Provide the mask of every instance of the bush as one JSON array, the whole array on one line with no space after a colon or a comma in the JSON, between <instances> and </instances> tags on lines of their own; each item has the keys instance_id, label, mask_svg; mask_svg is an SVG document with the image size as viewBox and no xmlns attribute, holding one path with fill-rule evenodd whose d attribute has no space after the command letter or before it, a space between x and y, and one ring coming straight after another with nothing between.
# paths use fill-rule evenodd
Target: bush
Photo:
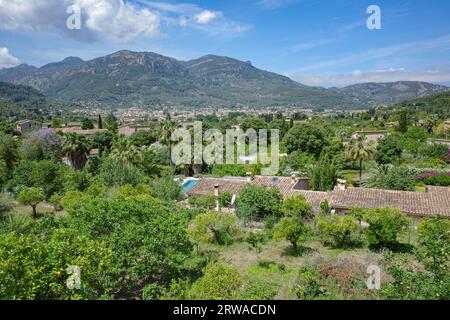
<instances>
[{"instance_id":1,"label":"bush","mask_svg":"<svg viewBox=\"0 0 450 320\"><path fill-rule=\"evenodd\" d=\"M20 193L17 198L18 201L24 205L31 206L33 211L33 216L36 217L37 213L36 208L38 204L45 200L45 197L43 193L40 189L36 188L27 188L20 192Z\"/></svg>"},{"instance_id":2,"label":"bush","mask_svg":"<svg viewBox=\"0 0 450 320\"><path fill-rule=\"evenodd\" d=\"M222 207L229 207L231 206L231 202L233 198L233 194L230 192L224 192L220 193L220 203Z\"/></svg>"},{"instance_id":3,"label":"bush","mask_svg":"<svg viewBox=\"0 0 450 320\"><path fill-rule=\"evenodd\" d=\"M142 299L145 300L157 300L162 290L162 288L160 285L156 284L148 284L150 285L146 285L143 289Z\"/></svg>"},{"instance_id":4,"label":"bush","mask_svg":"<svg viewBox=\"0 0 450 320\"><path fill-rule=\"evenodd\" d=\"M239 298L242 282L241 278L238 272L234 267L218 263L207 265L203 272L204 275L194 283L191 289L190 294L191 299L196 300L234 300Z\"/></svg>"},{"instance_id":5,"label":"bush","mask_svg":"<svg viewBox=\"0 0 450 320\"><path fill-rule=\"evenodd\" d=\"M301 221L298 217L291 217L287 218L282 218L275 228L273 236L274 240L278 241L283 240L288 240L296 250L298 243L302 243L306 241L308 237L312 234L312 230L310 226Z\"/></svg>"},{"instance_id":6,"label":"bush","mask_svg":"<svg viewBox=\"0 0 450 320\"><path fill-rule=\"evenodd\" d=\"M190 237L194 242L199 243L205 242L208 243L215 243L221 245L225 245L231 243L231 238L234 232L234 226L236 222L236 216L231 214L217 213L198 214L192 221L188 229L188 233Z\"/></svg>"},{"instance_id":7,"label":"bush","mask_svg":"<svg viewBox=\"0 0 450 320\"><path fill-rule=\"evenodd\" d=\"M297 171L303 172L307 172L307 168L311 165L313 165L317 162L314 156L310 154L298 151L295 151L289 155L288 160L289 163L291 167Z\"/></svg>"},{"instance_id":8,"label":"bush","mask_svg":"<svg viewBox=\"0 0 450 320\"><path fill-rule=\"evenodd\" d=\"M322 285L324 280L320 273L314 269L307 267L305 267L300 270L297 282L294 287L294 291L297 297L301 300L310 300L315 299L319 297L324 294L322 289Z\"/></svg>"},{"instance_id":9,"label":"bush","mask_svg":"<svg viewBox=\"0 0 450 320\"><path fill-rule=\"evenodd\" d=\"M142 195L126 197L122 196L110 198L97 197L82 195L79 199L71 201L67 209L71 226L79 233L106 244L112 250L111 262L108 266L108 273L100 278L106 290L110 295L112 299L131 299L137 297L142 297L142 290L146 285L155 283L161 285L169 283L175 276L179 275L184 262L190 257L193 247L187 233L187 223L184 217L180 216L175 207L146 195Z\"/></svg>"},{"instance_id":10,"label":"bush","mask_svg":"<svg viewBox=\"0 0 450 320\"><path fill-rule=\"evenodd\" d=\"M341 216L333 215L335 216L318 219L317 228L322 239L324 244L339 248L347 247L351 247L356 245L360 242L359 235L360 226L358 222L354 221L351 216Z\"/></svg>"},{"instance_id":11,"label":"bush","mask_svg":"<svg viewBox=\"0 0 450 320\"><path fill-rule=\"evenodd\" d=\"M69 169L61 165L47 160L37 162L24 161L19 164L14 171L12 179L8 182L7 187L9 190L15 193L19 193L24 188L38 188L42 190L47 200L56 192L60 192L63 188L64 184L64 175Z\"/></svg>"},{"instance_id":12,"label":"bush","mask_svg":"<svg viewBox=\"0 0 450 320\"><path fill-rule=\"evenodd\" d=\"M427 145L420 150L421 153L425 156L431 158L438 159L444 161L446 161L449 154L449 149L447 145L435 143L431 145Z\"/></svg>"},{"instance_id":13,"label":"bush","mask_svg":"<svg viewBox=\"0 0 450 320\"><path fill-rule=\"evenodd\" d=\"M422 264L425 269L412 265L408 258L404 256L398 258L392 254L385 257L385 262L388 272L393 280L384 287L381 294L390 299L427 300L450 300L450 281L449 272L450 250L450 221L442 217L425 218L421 221L418 229L419 241L419 246L415 253L415 258Z\"/></svg>"},{"instance_id":14,"label":"bush","mask_svg":"<svg viewBox=\"0 0 450 320\"><path fill-rule=\"evenodd\" d=\"M62 195L61 197L60 195L55 193L54 196L53 194L49 200L49 203L53 206L55 211L62 211L63 209L63 207L61 203L62 199Z\"/></svg>"},{"instance_id":15,"label":"bush","mask_svg":"<svg viewBox=\"0 0 450 320\"><path fill-rule=\"evenodd\" d=\"M14 199L12 195L8 193L0 193L0 219L2 214L7 212L11 210L14 206Z\"/></svg>"},{"instance_id":16,"label":"bush","mask_svg":"<svg viewBox=\"0 0 450 320\"><path fill-rule=\"evenodd\" d=\"M283 143L286 147L289 154L295 151L303 152L315 156L315 158L318 158L327 142L325 137L322 131L317 127L308 124L304 125L295 126L287 133L283 139Z\"/></svg>"},{"instance_id":17,"label":"bush","mask_svg":"<svg viewBox=\"0 0 450 320\"><path fill-rule=\"evenodd\" d=\"M427 172L416 177L417 181L422 181L425 185L446 187L450 186L450 172L445 173L443 172L439 173L435 172Z\"/></svg>"},{"instance_id":18,"label":"bush","mask_svg":"<svg viewBox=\"0 0 450 320\"><path fill-rule=\"evenodd\" d=\"M28 215L21 213L17 213L13 212L6 215L4 221L0 225L0 233L5 233L13 232L20 235L28 233L32 229L33 225L33 218Z\"/></svg>"},{"instance_id":19,"label":"bush","mask_svg":"<svg viewBox=\"0 0 450 320\"><path fill-rule=\"evenodd\" d=\"M393 246L398 244L398 236L410 225L410 219L399 211L390 209L375 209L367 212L365 219L369 225L365 232L369 244L375 246L382 246L386 247Z\"/></svg>"},{"instance_id":20,"label":"bush","mask_svg":"<svg viewBox=\"0 0 450 320\"><path fill-rule=\"evenodd\" d=\"M258 253L260 253L262 250L261 245L265 242L265 238L264 234L260 233L251 232L246 238L245 241L249 244L250 244L253 249Z\"/></svg>"},{"instance_id":21,"label":"bush","mask_svg":"<svg viewBox=\"0 0 450 320\"><path fill-rule=\"evenodd\" d=\"M416 171L413 169L406 166L380 165L372 170L370 176L369 180L365 183L365 187L380 189L392 190L407 191L415 191L415 185L414 176Z\"/></svg>"},{"instance_id":22,"label":"bush","mask_svg":"<svg viewBox=\"0 0 450 320\"><path fill-rule=\"evenodd\" d=\"M178 182L174 181L173 176L167 175L159 179L154 180L151 184L152 191L152 195L157 198L167 201L178 201L184 198L181 185Z\"/></svg>"},{"instance_id":23,"label":"bush","mask_svg":"<svg viewBox=\"0 0 450 320\"><path fill-rule=\"evenodd\" d=\"M424 263L426 269L431 271L438 277L448 277L450 256L450 221L443 217L433 217L424 219L420 223L418 228L419 242L420 246L418 252L420 260Z\"/></svg>"},{"instance_id":24,"label":"bush","mask_svg":"<svg viewBox=\"0 0 450 320\"><path fill-rule=\"evenodd\" d=\"M318 164L309 167L308 175L310 179L310 188L315 191L331 191L335 187L338 176L337 171L334 165L330 161L326 159L321 159Z\"/></svg>"},{"instance_id":25,"label":"bush","mask_svg":"<svg viewBox=\"0 0 450 320\"><path fill-rule=\"evenodd\" d=\"M285 199L282 204L282 211L285 216L292 217L298 217L302 219L310 219L314 216L313 212L313 208L311 204L307 202L306 198L302 194L297 196L291 197Z\"/></svg>"},{"instance_id":26,"label":"bush","mask_svg":"<svg viewBox=\"0 0 450 320\"><path fill-rule=\"evenodd\" d=\"M131 164L127 163L123 161L111 158L106 159L108 160L103 161L100 168L99 177L109 186L120 186L128 184L134 185L138 185L144 181L144 176L143 172Z\"/></svg>"},{"instance_id":27,"label":"bush","mask_svg":"<svg viewBox=\"0 0 450 320\"><path fill-rule=\"evenodd\" d=\"M206 195L202 196L190 196L188 200L190 205L191 205L198 208L203 208L207 209L212 210L216 207L216 199L214 195Z\"/></svg>"},{"instance_id":28,"label":"bush","mask_svg":"<svg viewBox=\"0 0 450 320\"><path fill-rule=\"evenodd\" d=\"M420 267L413 265L406 255L395 255L391 254L386 256L384 262L387 271L392 280L382 287L381 297L392 300L441 300L445 301L450 299L450 278L447 273L444 278L435 276L432 272L421 270Z\"/></svg>"},{"instance_id":29,"label":"bush","mask_svg":"<svg viewBox=\"0 0 450 320\"><path fill-rule=\"evenodd\" d=\"M276 288L266 283L260 282L262 283L252 281L250 282L245 282L243 292L239 295L239 300L251 300L256 301L254 300L264 301L273 300L277 293Z\"/></svg>"},{"instance_id":30,"label":"bush","mask_svg":"<svg viewBox=\"0 0 450 320\"><path fill-rule=\"evenodd\" d=\"M396 163L400 160L403 150L400 143L401 143L400 139L396 136L388 136L380 140L375 153L374 158L377 163L381 165L392 164Z\"/></svg>"},{"instance_id":31,"label":"bush","mask_svg":"<svg viewBox=\"0 0 450 320\"><path fill-rule=\"evenodd\" d=\"M242 188L240 196L237 201L237 214L239 217L249 221L257 217L263 217L269 215L279 215L281 211L282 196L278 190L274 188L266 188L250 184Z\"/></svg>"},{"instance_id":32,"label":"bush","mask_svg":"<svg viewBox=\"0 0 450 320\"><path fill-rule=\"evenodd\" d=\"M71 300L94 299L98 298L100 294L99 285L99 280L104 275L105 267L109 265L110 250L102 243L91 240L81 235L76 231L68 229L59 229L50 231L48 236L22 235L15 233L0 234L0 299L5 300L13 299L30 300ZM81 285L79 290L70 290L65 284L71 275L67 270L70 265L80 266L81 272Z\"/></svg>"}]
</instances>

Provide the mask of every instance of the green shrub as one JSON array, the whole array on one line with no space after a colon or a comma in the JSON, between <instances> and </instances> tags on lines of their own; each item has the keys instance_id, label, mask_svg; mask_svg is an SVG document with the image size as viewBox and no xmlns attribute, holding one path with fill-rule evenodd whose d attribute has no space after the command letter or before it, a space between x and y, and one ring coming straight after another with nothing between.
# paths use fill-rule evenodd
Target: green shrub
<instances>
[{"instance_id":1,"label":"green shrub","mask_svg":"<svg viewBox=\"0 0 450 320\"><path fill-rule=\"evenodd\" d=\"M423 219L420 223L418 228L419 242L420 246L418 252L420 259L428 270L432 271L437 276L448 276L450 257L450 221L443 217L434 217Z\"/></svg>"},{"instance_id":2,"label":"green shrub","mask_svg":"<svg viewBox=\"0 0 450 320\"><path fill-rule=\"evenodd\" d=\"M307 202L306 198L302 194L297 196L291 197L285 199L282 204L282 211L285 216L290 217L298 217L301 219L310 219L314 216L313 212L313 208L311 204Z\"/></svg>"},{"instance_id":3,"label":"green shrub","mask_svg":"<svg viewBox=\"0 0 450 320\"><path fill-rule=\"evenodd\" d=\"M315 299L319 297L325 293L322 288L324 280L322 276L314 269L307 267L305 267L300 270L298 278L296 283L294 287L294 291L297 297L301 300L310 300Z\"/></svg>"},{"instance_id":4,"label":"green shrub","mask_svg":"<svg viewBox=\"0 0 450 320\"><path fill-rule=\"evenodd\" d=\"M147 285L143 288L142 299L145 300L157 300L162 290L161 286L157 284L150 284L148 285Z\"/></svg>"},{"instance_id":5,"label":"green shrub","mask_svg":"<svg viewBox=\"0 0 450 320\"><path fill-rule=\"evenodd\" d=\"M239 297L240 300L257 300L264 301L273 300L277 293L277 289L271 285L266 283L260 282L249 281L244 284L244 288L242 292Z\"/></svg>"},{"instance_id":6,"label":"green shrub","mask_svg":"<svg viewBox=\"0 0 450 320\"><path fill-rule=\"evenodd\" d=\"M181 185L178 182L174 181L173 176L169 175L164 175L164 176L151 182L152 194L156 198L168 201L178 201L184 198Z\"/></svg>"},{"instance_id":7,"label":"green shrub","mask_svg":"<svg viewBox=\"0 0 450 320\"><path fill-rule=\"evenodd\" d=\"M236 212L239 217L247 221L250 221L257 217L263 217L269 215L279 215L281 211L282 196L278 190L274 188L266 188L250 184L244 187L241 191L240 197L238 198Z\"/></svg>"},{"instance_id":8,"label":"green shrub","mask_svg":"<svg viewBox=\"0 0 450 320\"><path fill-rule=\"evenodd\" d=\"M230 207L232 199L233 199L233 194L230 192L223 192L221 193L220 194L220 203L222 207Z\"/></svg>"},{"instance_id":9,"label":"green shrub","mask_svg":"<svg viewBox=\"0 0 450 320\"><path fill-rule=\"evenodd\" d=\"M275 228L273 236L274 240L278 241L282 240L286 240L290 242L294 248L297 248L298 244L306 241L308 237L312 234L312 228L307 224L303 222L297 217L289 217L287 218L282 218Z\"/></svg>"},{"instance_id":10,"label":"green shrub","mask_svg":"<svg viewBox=\"0 0 450 320\"><path fill-rule=\"evenodd\" d=\"M121 186L126 184L137 185L144 182L144 173L133 165L124 161L110 157L103 161L100 167L99 176L108 186Z\"/></svg>"},{"instance_id":11,"label":"green shrub","mask_svg":"<svg viewBox=\"0 0 450 320\"><path fill-rule=\"evenodd\" d=\"M12 195L7 193L0 193L0 218L2 214L11 210L14 206L14 199Z\"/></svg>"},{"instance_id":12,"label":"green shrub","mask_svg":"<svg viewBox=\"0 0 450 320\"><path fill-rule=\"evenodd\" d=\"M327 158L322 158L316 165L310 166L308 171L308 175L310 179L310 188L315 191L331 191L335 187L337 179L338 179L338 175L337 171L335 167Z\"/></svg>"},{"instance_id":13,"label":"green shrub","mask_svg":"<svg viewBox=\"0 0 450 320\"><path fill-rule=\"evenodd\" d=\"M55 211L59 211L63 210L63 207L61 203L62 199L62 195L61 197L60 195L55 193L55 194L50 197L49 202L54 208Z\"/></svg>"},{"instance_id":14,"label":"green shrub","mask_svg":"<svg viewBox=\"0 0 450 320\"><path fill-rule=\"evenodd\" d=\"M191 299L196 300L234 300L239 298L242 285L242 280L237 270L231 266L218 263L207 265L203 272L203 276L194 283L191 289L190 294Z\"/></svg>"},{"instance_id":15,"label":"green shrub","mask_svg":"<svg viewBox=\"0 0 450 320\"><path fill-rule=\"evenodd\" d=\"M317 228L320 235L325 245L329 245L333 247L341 248L346 247L351 247L359 244L360 241L359 236L359 232L360 226L358 222L354 221L351 216L341 216L335 215L333 216L324 218L320 218L317 223Z\"/></svg>"},{"instance_id":16,"label":"green shrub","mask_svg":"<svg viewBox=\"0 0 450 320\"><path fill-rule=\"evenodd\" d=\"M406 230L410 223L410 219L399 211L390 209L376 209L372 210L369 210L365 216L366 221L369 225L365 232L369 244L375 246L382 246L389 247L398 244L398 238L400 234Z\"/></svg>"},{"instance_id":17,"label":"green shrub","mask_svg":"<svg viewBox=\"0 0 450 320\"><path fill-rule=\"evenodd\" d=\"M423 181L425 185L436 186L441 186L446 187L450 186L450 175L442 172L435 176L432 176L425 179Z\"/></svg>"},{"instance_id":18,"label":"green shrub","mask_svg":"<svg viewBox=\"0 0 450 320\"><path fill-rule=\"evenodd\" d=\"M260 233L251 232L246 238L245 241L249 244L250 244L253 249L258 253L260 253L262 250L261 245L265 242L265 238L264 234Z\"/></svg>"},{"instance_id":19,"label":"green shrub","mask_svg":"<svg viewBox=\"0 0 450 320\"><path fill-rule=\"evenodd\" d=\"M216 207L216 199L214 195L204 195L202 196L190 196L188 200L190 205L197 208L203 208L207 209L212 210Z\"/></svg>"},{"instance_id":20,"label":"green shrub","mask_svg":"<svg viewBox=\"0 0 450 320\"><path fill-rule=\"evenodd\" d=\"M45 200L45 197L42 191L38 188L25 188L20 193L17 198L18 201L24 205L31 206L33 211L33 216L36 218L37 214L36 208L38 204Z\"/></svg>"},{"instance_id":21,"label":"green shrub","mask_svg":"<svg viewBox=\"0 0 450 320\"><path fill-rule=\"evenodd\" d=\"M206 213L204 214L199 214L192 220L188 229L188 233L190 237L194 242L199 243L205 242L208 243L214 243L222 245L230 244L232 240L232 236L235 231L234 226L236 222L236 216L231 214L217 213Z\"/></svg>"}]
</instances>

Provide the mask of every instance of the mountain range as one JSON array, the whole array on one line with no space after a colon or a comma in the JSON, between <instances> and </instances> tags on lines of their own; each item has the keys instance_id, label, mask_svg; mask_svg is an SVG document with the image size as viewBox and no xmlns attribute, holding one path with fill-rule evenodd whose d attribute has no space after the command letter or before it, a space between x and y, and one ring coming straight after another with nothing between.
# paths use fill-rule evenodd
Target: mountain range
<instances>
[{"instance_id":1,"label":"mountain range","mask_svg":"<svg viewBox=\"0 0 450 320\"><path fill-rule=\"evenodd\" d=\"M352 97L360 99L367 99L377 104L383 104L388 105L398 103L402 101L425 97L433 94L450 90L450 88L443 86L424 82L404 81L398 81L400 82L382 83L367 83L351 85L337 90L340 92Z\"/></svg>"},{"instance_id":2,"label":"mountain range","mask_svg":"<svg viewBox=\"0 0 450 320\"><path fill-rule=\"evenodd\" d=\"M88 61L72 56L60 62L52 63L39 68L27 65L22 65L12 68L0 70L0 81L29 86L41 92L50 98L90 106L115 107L168 107L172 106L201 107L209 106L218 107L231 107L242 106L263 107L292 106L310 108L355 108L368 107L380 104L391 104L407 99L417 98L450 89L446 87L426 83L412 82L403 82L388 84L362 84L339 89L334 88L330 89L306 86L282 75L258 69L249 62L240 61L232 58L209 55L190 61L181 61L150 52L135 52L125 50Z\"/></svg>"}]
</instances>

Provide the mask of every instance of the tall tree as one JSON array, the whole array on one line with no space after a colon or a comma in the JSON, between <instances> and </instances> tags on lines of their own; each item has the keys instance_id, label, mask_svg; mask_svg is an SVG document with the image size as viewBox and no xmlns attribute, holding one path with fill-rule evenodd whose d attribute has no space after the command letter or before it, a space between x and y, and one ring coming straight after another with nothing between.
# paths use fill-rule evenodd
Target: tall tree
<instances>
[{"instance_id":1,"label":"tall tree","mask_svg":"<svg viewBox=\"0 0 450 320\"><path fill-rule=\"evenodd\" d=\"M403 133L406 133L408 130L408 124L409 126L407 112L406 110L402 110L400 113L399 126L399 131Z\"/></svg>"},{"instance_id":2,"label":"tall tree","mask_svg":"<svg viewBox=\"0 0 450 320\"><path fill-rule=\"evenodd\" d=\"M98 118L98 129L103 129L103 124L101 115L99 113Z\"/></svg>"},{"instance_id":3,"label":"tall tree","mask_svg":"<svg viewBox=\"0 0 450 320\"><path fill-rule=\"evenodd\" d=\"M112 112L107 116L106 121L107 129L112 131L116 131L117 130L119 126L117 118L116 118Z\"/></svg>"},{"instance_id":4,"label":"tall tree","mask_svg":"<svg viewBox=\"0 0 450 320\"><path fill-rule=\"evenodd\" d=\"M158 130L160 138L160 142L165 145L169 147L169 156L170 162L172 165L172 149L173 143L171 139L172 135L172 133L180 126L175 122L170 120L166 120L161 122L158 128Z\"/></svg>"},{"instance_id":5,"label":"tall tree","mask_svg":"<svg viewBox=\"0 0 450 320\"><path fill-rule=\"evenodd\" d=\"M66 154L71 165L75 170L82 170L87 162L87 157L90 151L90 145L87 140L84 136L76 135L78 134L69 133L64 136L62 145L63 153Z\"/></svg>"},{"instance_id":6,"label":"tall tree","mask_svg":"<svg viewBox=\"0 0 450 320\"><path fill-rule=\"evenodd\" d=\"M83 118L81 122L81 129L84 130L89 130L94 129L94 124L92 120L86 117L87 118Z\"/></svg>"},{"instance_id":7,"label":"tall tree","mask_svg":"<svg viewBox=\"0 0 450 320\"><path fill-rule=\"evenodd\" d=\"M4 176L5 179L10 177L13 171L14 167L18 160L18 156L17 145L15 141L11 136L1 133L0 134L0 168L4 168L7 170L0 175L0 182L2 181L1 176Z\"/></svg>"},{"instance_id":8,"label":"tall tree","mask_svg":"<svg viewBox=\"0 0 450 320\"><path fill-rule=\"evenodd\" d=\"M347 148L347 154L351 159L359 162L359 175L360 183L362 180L363 161L368 160L372 157L375 152L375 147L373 142L368 142L364 136L361 136L356 139L351 140Z\"/></svg>"}]
</instances>

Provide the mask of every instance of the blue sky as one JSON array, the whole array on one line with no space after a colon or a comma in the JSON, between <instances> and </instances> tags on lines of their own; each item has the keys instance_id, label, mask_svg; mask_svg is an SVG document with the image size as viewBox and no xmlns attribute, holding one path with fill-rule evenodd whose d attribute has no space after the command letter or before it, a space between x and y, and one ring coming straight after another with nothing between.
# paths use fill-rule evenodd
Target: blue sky
<instances>
[{"instance_id":1,"label":"blue sky","mask_svg":"<svg viewBox=\"0 0 450 320\"><path fill-rule=\"evenodd\" d=\"M78 56L86 60L124 49L139 51L151 51L185 60L208 54L228 56L252 62L256 67L286 75L305 84L321 86L342 86L354 83L376 81L419 80L450 85L450 0L401 0L391 1L371 0L224 0L192 1L104 0L27 0L25 5L19 0L0 0L0 67L10 67L22 62L38 66L63 59L68 56ZM73 4L79 5L82 13L82 30L70 30L66 29L67 7ZM365 24L369 15L366 11L369 5L378 5L381 9L382 30L369 30Z\"/></svg>"}]
</instances>

